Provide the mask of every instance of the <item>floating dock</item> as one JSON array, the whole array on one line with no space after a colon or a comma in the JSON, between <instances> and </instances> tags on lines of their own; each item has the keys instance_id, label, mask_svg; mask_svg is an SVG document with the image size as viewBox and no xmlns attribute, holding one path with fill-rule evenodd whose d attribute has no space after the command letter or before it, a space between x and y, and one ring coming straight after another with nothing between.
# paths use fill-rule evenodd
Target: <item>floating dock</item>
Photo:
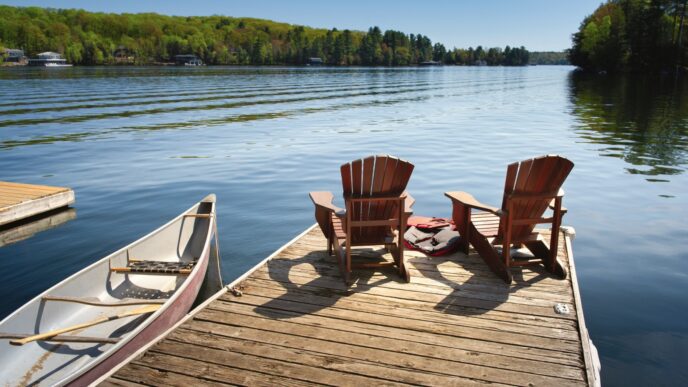
<instances>
[{"instance_id":1,"label":"floating dock","mask_svg":"<svg viewBox=\"0 0 688 387\"><path fill-rule=\"evenodd\" d=\"M405 255L412 277L411 283L403 283L395 271L359 271L352 277L356 283L351 288L344 285L334 258L327 255L325 239L318 228L312 227L193 311L175 327L129 359L126 364L101 380L103 385L291 385L486 385L541 385L574 386L599 384L587 331L585 326L569 237L561 232L559 258L570 272L566 280L557 280L539 266L513 270L514 282L509 286L496 277L475 253L430 257L409 250ZM385 251L370 248L358 250L359 256L378 257ZM554 309L556 305L568 307L568 313L560 314Z\"/></svg>"},{"instance_id":2,"label":"floating dock","mask_svg":"<svg viewBox=\"0 0 688 387\"><path fill-rule=\"evenodd\" d=\"M70 205L75 202L75 196L73 191L69 188L17 183L12 182L0 181L0 226L16 222L40 214Z\"/></svg>"}]
</instances>

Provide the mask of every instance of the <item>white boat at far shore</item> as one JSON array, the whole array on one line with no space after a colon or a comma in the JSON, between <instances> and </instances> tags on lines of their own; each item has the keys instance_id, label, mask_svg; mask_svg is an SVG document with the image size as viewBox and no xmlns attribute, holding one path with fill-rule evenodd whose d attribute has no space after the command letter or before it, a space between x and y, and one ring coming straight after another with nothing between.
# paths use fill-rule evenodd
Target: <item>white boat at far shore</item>
<instances>
[{"instance_id":1,"label":"white boat at far shore","mask_svg":"<svg viewBox=\"0 0 688 387\"><path fill-rule=\"evenodd\" d=\"M32 58L28 60L28 66L48 67L52 68L59 67L72 67L72 64L67 63L66 59L62 58L61 54L54 52L45 52L38 54L38 58Z\"/></svg>"},{"instance_id":2,"label":"white boat at far shore","mask_svg":"<svg viewBox=\"0 0 688 387\"><path fill-rule=\"evenodd\" d=\"M43 66L46 67L52 68L57 67L71 67L74 65L70 64L51 63L47 63Z\"/></svg>"}]
</instances>

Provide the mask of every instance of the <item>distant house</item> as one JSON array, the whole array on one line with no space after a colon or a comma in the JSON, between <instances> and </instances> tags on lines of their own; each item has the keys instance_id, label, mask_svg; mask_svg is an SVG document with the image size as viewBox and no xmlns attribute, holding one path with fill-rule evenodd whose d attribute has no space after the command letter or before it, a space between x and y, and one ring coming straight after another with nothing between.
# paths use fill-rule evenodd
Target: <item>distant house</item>
<instances>
[{"instance_id":1,"label":"distant house","mask_svg":"<svg viewBox=\"0 0 688 387\"><path fill-rule=\"evenodd\" d=\"M25 59L24 52L23 50L17 49L4 49L3 52L4 61L7 62L19 63L23 61Z\"/></svg>"},{"instance_id":2,"label":"distant house","mask_svg":"<svg viewBox=\"0 0 688 387\"><path fill-rule=\"evenodd\" d=\"M203 65L203 61L195 55L191 54L186 54L184 55L175 55L175 64L181 66L201 66Z\"/></svg>"},{"instance_id":3,"label":"distant house","mask_svg":"<svg viewBox=\"0 0 688 387\"><path fill-rule=\"evenodd\" d=\"M431 61L424 61L418 64L421 66L441 66L442 64L442 62L430 60Z\"/></svg>"},{"instance_id":4,"label":"distant house","mask_svg":"<svg viewBox=\"0 0 688 387\"><path fill-rule=\"evenodd\" d=\"M474 64L476 66L486 66L487 64L488 63L484 60L476 60Z\"/></svg>"},{"instance_id":5,"label":"distant house","mask_svg":"<svg viewBox=\"0 0 688 387\"><path fill-rule=\"evenodd\" d=\"M124 46L120 45L113 53L115 64L133 64L135 60L135 56L131 53L129 49Z\"/></svg>"},{"instance_id":6,"label":"distant house","mask_svg":"<svg viewBox=\"0 0 688 387\"><path fill-rule=\"evenodd\" d=\"M58 53L54 52L44 52L39 54L38 53L38 58L29 59L28 64L31 66L62 67L67 66L72 66L67 64L65 59Z\"/></svg>"},{"instance_id":7,"label":"distant house","mask_svg":"<svg viewBox=\"0 0 688 387\"><path fill-rule=\"evenodd\" d=\"M324 64L322 58L316 57L312 57L308 59L307 65L312 66L320 66Z\"/></svg>"}]
</instances>

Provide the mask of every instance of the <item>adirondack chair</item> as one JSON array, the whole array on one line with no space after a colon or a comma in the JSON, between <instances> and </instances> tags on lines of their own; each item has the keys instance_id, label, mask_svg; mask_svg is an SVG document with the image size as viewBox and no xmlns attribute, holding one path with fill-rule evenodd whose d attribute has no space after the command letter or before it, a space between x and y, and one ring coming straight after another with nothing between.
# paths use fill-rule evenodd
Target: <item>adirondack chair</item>
<instances>
[{"instance_id":1,"label":"adirondack chair","mask_svg":"<svg viewBox=\"0 0 688 387\"><path fill-rule=\"evenodd\" d=\"M403 237L408 216L412 214L411 207L414 200L405 190L414 167L411 163L391 156L378 155L356 160L341 166L341 171L345 209L340 208L331 203L334 196L331 192L311 192L309 195L315 206L315 217L323 233L327 238L327 250L330 255L335 251L344 281L350 285L352 269L396 266L400 274L407 282L411 278L404 262L404 248ZM392 253L394 262L352 264L352 246L369 246L383 245Z\"/></svg>"},{"instance_id":2,"label":"adirondack chair","mask_svg":"<svg viewBox=\"0 0 688 387\"><path fill-rule=\"evenodd\" d=\"M560 156L549 155L510 164L507 169L503 200L501 208L493 207L482 203L466 192L446 192L445 195L451 199L453 206L453 219L462 238L462 251L468 255L469 244L473 246L494 273L508 283L512 281L511 266L523 266L542 263L548 271L562 278L566 278L566 271L557 259L559 231L562 217L566 210L562 205L563 192L561 186L575 164ZM514 259L511 255L510 246L520 247L524 246L534 255L534 259ZM534 232L535 225L551 222L551 235L548 246L538 232ZM553 212L551 217L542 217L549 207ZM501 253L497 250L496 246L501 246Z\"/></svg>"}]
</instances>

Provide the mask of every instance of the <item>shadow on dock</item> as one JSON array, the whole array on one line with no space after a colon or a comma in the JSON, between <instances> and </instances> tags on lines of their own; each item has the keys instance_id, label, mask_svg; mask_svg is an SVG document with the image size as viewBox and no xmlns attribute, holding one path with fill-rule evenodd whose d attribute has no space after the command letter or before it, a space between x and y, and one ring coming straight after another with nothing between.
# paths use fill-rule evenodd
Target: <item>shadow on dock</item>
<instances>
[{"instance_id":1,"label":"shadow on dock","mask_svg":"<svg viewBox=\"0 0 688 387\"><path fill-rule=\"evenodd\" d=\"M269 278L281 285L286 290L285 294L270 300L260 307L256 308L256 312L268 317L277 318L287 318L278 310L285 302L302 301L306 297L307 301L297 313L304 314L311 314L334 305L342 298L358 292L364 292L373 287L394 281L399 283L403 283L394 270L389 270L382 272L384 276L376 275L374 271L355 271L352 276L354 287L347 287L340 278L335 258L328 256L326 250L319 250L308 253L301 258L289 259L281 259L277 258L267 263ZM357 261L385 260L381 252L371 249L357 249L353 258ZM318 274L307 282L292 279L292 276L301 278L304 266Z\"/></svg>"}]
</instances>

